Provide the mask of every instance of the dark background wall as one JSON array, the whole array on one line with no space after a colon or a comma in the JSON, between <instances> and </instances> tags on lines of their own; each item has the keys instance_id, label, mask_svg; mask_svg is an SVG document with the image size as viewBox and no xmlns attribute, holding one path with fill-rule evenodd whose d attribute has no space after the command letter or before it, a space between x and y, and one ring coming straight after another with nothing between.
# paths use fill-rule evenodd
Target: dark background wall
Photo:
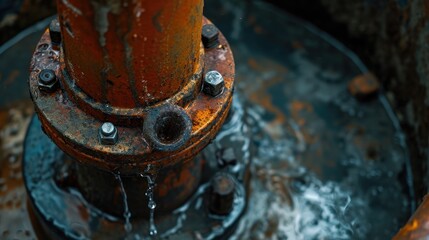
<instances>
[{"instance_id":1,"label":"dark background wall","mask_svg":"<svg viewBox=\"0 0 429 240\"><path fill-rule=\"evenodd\" d=\"M25 28L35 23L40 20L45 18L55 13L55 0L0 0L0 45L21 31Z\"/></svg>"},{"instance_id":2,"label":"dark background wall","mask_svg":"<svg viewBox=\"0 0 429 240\"><path fill-rule=\"evenodd\" d=\"M371 4L372 1L355 1L354 7L360 11L353 11L352 4L341 4L339 0L323 0L328 10L336 20L347 24L349 32L353 36L365 37L367 41L366 45L371 46L370 52L364 52L364 57L383 82L387 89L393 92L392 102L399 113L400 118L409 136L408 140L410 146L416 179L427 184L416 184L418 192L420 196L427 192L427 185L428 181L427 166L429 159L429 0L416 0L412 1L402 0L381 1L377 4ZM347 16L341 8L345 10L351 14Z\"/></svg>"},{"instance_id":3,"label":"dark background wall","mask_svg":"<svg viewBox=\"0 0 429 240\"><path fill-rule=\"evenodd\" d=\"M414 170L417 194L420 199L428 190L427 184L421 183L429 183L429 174L427 174L427 167L429 160L429 0L299 0L266 0L292 13L311 22L331 34L357 53L378 77L385 87L389 99L395 108L403 126L408 134L408 143L410 147ZM27 26L33 24L37 21L55 13L54 0L0 0L0 44L16 34Z\"/></svg>"},{"instance_id":4,"label":"dark background wall","mask_svg":"<svg viewBox=\"0 0 429 240\"><path fill-rule=\"evenodd\" d=\"M386 89L388 98L396 110L399 118L408 135L408 143L410 147L416 186L416 192L419 199L428 191L429 175L426 170L429 162L429 1L425 0L319 0L283 1L269 0L293 13L306 19L329 33L344 43L358 54L381 81Z\"/></svg>"}]
</instances>

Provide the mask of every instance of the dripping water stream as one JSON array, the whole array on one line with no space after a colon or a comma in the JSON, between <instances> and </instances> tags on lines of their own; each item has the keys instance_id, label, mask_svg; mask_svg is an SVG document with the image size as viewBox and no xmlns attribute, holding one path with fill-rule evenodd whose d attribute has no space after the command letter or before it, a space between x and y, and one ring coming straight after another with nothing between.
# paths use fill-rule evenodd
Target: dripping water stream
<instances>
[{"instance_id":1,"label":"dripping water stream","mask_svg":"<svg viewBox=\"0 0 429 240\"><path fill-rule=\"evenodd\" d=\"M154 193L153 195L155 184L156 174L154 175L149 172L151 170L151 166L150 163L144 173L140 174L141 178L146 178L147 180L148 187L145 194L148 200L148 208L150 212L149 221L149 236L153 236L157 235L157 230L154 219L154 214L156 206L156 203L154 199Z\"/></svg>"},{"instance_id":2,"label":"dripping water stream","mask_svg":"<svg viewBox=\"0 0 429 240\"><path fill-rule=\"evenodd\" d=\"M158 232L156 226L154 217L155 211L157 205L154 198L154 189L156 185L155 181L156 179L156 173L154 174L150 172L152 167L149 163L143 174L142 172L139 176L147 180L147 188L145 194L147 198L148 202L147 206L149 210L149 236L156 236ZM128 200L126 192L123 183L122 179L119 173L114 174L119 184L120 190L122 195L124 206L124 211L123 216L125 220L124 227L127 235L131 234L132 229L132 225L130 220L132 215L128 205ZM136 239L141 239L141 236L137 234L133 237Z\"/></svg>"},{"instance_id":3,"label":"dripping water stream","mask_svg":"<svg viewBox=\"0 0 429 240\"><path fill-rule=\"evenodd\" d=\"M128 206L128 201L127 196L123 183L122 179L119 173L115 174L114 175L117 180L119 184L121 193L122 195L124 206L124 211L123 216L125 220L124 227L125 230L128 235L132 230L132 225L130 220L131 216L131 213Z\"/></svg>"}]
</instances>

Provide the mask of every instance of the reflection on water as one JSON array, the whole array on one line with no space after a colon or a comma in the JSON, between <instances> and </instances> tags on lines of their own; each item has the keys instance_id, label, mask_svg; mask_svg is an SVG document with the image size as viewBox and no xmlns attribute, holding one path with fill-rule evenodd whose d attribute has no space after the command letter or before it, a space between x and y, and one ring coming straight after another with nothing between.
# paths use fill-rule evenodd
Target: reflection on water
<instances>
[{"instance_id":1,"label":"reflection on water","mask_svg":"<svg viewBox=\"0 0 429 240\"><path fill-rule=\"evenodd\" d=\"M250 186L250 196L247 212L240 222L233 239L381 239L391 237L406 219L409 203L407 196L400 189L406 187L396 178L402 173L404 160L399 147L386 155L394 157L377 161L374 156L360 156L368 150L358 145L360 139L376 133L368 132L355 137L350 129L341 129L341 125L336 129L318 128L309 135L326 134L331 131L335 132L334 144L329 138L309 141L308 129L300 131L298 126L289 126L287 121L275 127L277 131L273 131L269 125L277 121L272 118L267 118L268 112L256 104L243 98L243 93L238 91L234 104L232 119L241 113L245 116L238 121L230 120L214 143L220 147L230 146L230 142L241 141L244 146L241 150L247 154L253 145L254 154L250 156L252 176ZM250 129L253 131L250 143L244 144L243 129ZM347 127L355 122L354 118L346 117L343 121ZM311 130L312 123L310 118L304 119ZM341 156L338 161L330 163L336 154ZM321 125L322 119L315 118L314 124ZM328 155L321 153L315 145L319 145ZM392 137L394 132L389 125L384 131L391 131ZM288 119L293 117L286 113L281 118ZM331 173L324 176L323 171ZM331 145L336 145L331 148L324 148ZM331 111L338 111L333 107Z\"/></svg>"}]
</instances>

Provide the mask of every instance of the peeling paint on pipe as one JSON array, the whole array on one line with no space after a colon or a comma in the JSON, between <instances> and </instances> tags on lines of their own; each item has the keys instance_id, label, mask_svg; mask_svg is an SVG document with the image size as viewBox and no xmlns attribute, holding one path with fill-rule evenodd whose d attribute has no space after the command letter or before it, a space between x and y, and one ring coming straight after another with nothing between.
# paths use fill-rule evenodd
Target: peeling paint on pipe
<instances>
[{"instance_id":1,"label":"peeling paint on pipe","mask_svg":"<svg viewBox=\"0 0 429 240\"><path fill-rule=\"evenodd\" d=\"M64 34L63 51L67 60L65 69L76 84L88 97L87 101L98 102L110 107L128 109L151 106L174 95L182 89L196 73L199 68L203 4L203 0L163 1L141 0L130 1L124 0L115 1L111 0L104 1L98 0L85 1L81 0L58 0L58 11L62 30L72 34Z\"/></svg>"}]
</instances>

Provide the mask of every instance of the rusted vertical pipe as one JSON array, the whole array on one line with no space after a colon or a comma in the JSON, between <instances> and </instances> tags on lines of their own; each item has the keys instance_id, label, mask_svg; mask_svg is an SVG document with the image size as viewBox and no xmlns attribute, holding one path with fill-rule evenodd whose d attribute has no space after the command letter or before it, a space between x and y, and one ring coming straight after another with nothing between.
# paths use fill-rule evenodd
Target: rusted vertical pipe
<instances>
[{"instance_id":1,"label":"rusted vertical pipe","mask_svg":"<svg viewBox=\"0 0 429 240\"><path fill-rule=\"evenodd\" d=\"M400 229L400 231L393 238L393 240L410 240L429 239L429 195L426 195L423 200L421 204L410 219L408 221L406 225Z\"/></svg>"},{"instance_id":2,"label":"rusted vertical pipe","mask_svg":"<svg viewBox=\"0 0 429 240\"><path fill-rule=\"evenodd\" d=\"M58 0L58 11L63 37L63 47L66 70L73 82L93 101L106 104L110 107L128 109L148 106L170 97L182 89L198 69L202 22L203 0L182 0L178 1L164 0Z\"/></svg>"},{"instance_id":3,"label":"rusted vertical pipe","mask_svg":"<svg viewBox=\"0 0 429 240\"><path fill-rule=\"evenodd\" d=\"M71 175L76 182L72 187L76 187L87 201L106 213L120 216L132 214L135 218L148 215L148 207L153 214L153 203L148 198L148 191L158 205L157 214L169 213L184 203L195 191L204 177L203 172L208 168L197 155L215 136L222 126L231 105L235 73L233 55L225 37L220 32L216 36L216 48L205 48L201 40L202 24L211 24L202 14L203 0L58 0L58 7L61 38L51 37L58 29L46 31L39 43L32 60L29 85L37 113L45 133L56 143L58 147L78 163ZM57 88L47 91L41 88L40 73L46 69L52 71L58 79ZM206 71L217 70L222 80L215 84L202 77ZM102 126L110 121L114 134L103 133ZM219 90L215 95L202 89L201 85L215 87Z\"/></svg>"}]
</instances>

